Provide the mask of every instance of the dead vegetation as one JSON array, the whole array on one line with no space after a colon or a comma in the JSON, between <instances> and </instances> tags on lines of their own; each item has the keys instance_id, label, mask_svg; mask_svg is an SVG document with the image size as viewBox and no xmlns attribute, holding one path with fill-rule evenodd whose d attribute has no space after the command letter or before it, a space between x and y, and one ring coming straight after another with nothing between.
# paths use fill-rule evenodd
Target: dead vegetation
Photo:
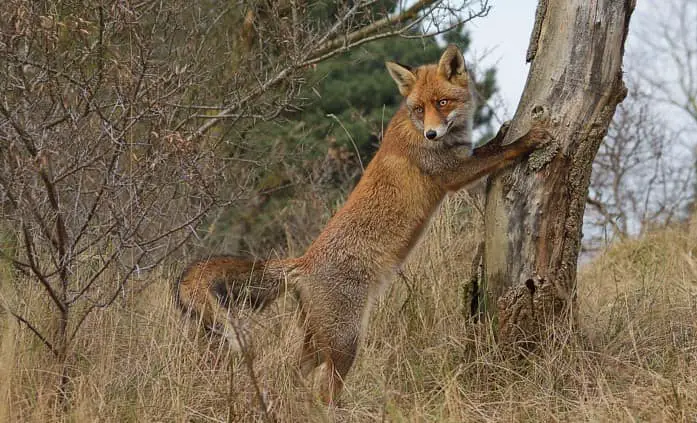
<instances>
[{"instance_id":1,"label":"dead vegetation","mask_svg":"<svg viewBox=\"0 0 697 423\"><path fill-rule=\"evenodd\" d=\"M280 300L255 326L254 372L272 417L278 421L482 421L695 421L697 417L697 238L683 228L667 229L616 245L580 269L578 328L557 327L555 339L542 342L532 355L514 357L499 350L485 325L468 323L463 316L462 282L468 280L469 262L476 246L480 224L471 211L461 196L450 199L434 222L427 237L404 269L408 284L397 278L379 305L339 406L331 411L313 402L310 390L296 383L289 351L295 351L299 341L293 318L294 304L290 297ZM226 355L225 348L200 337L180 319L169 298L169 284L179 269L162 267L146 290L122 300L111 308L92 313L74 342L75 359L69 363L72 389L69 414L64 415L55 397L55 382L47 350L11 316L2 315L0 337L0 421L197 421L264 421L249 374L240 357ZM47 306L45 296L36 295L15 304L40 323ZM0 270L2 279L23 277L5 266ZM3 284L3 300L12 301L11 294Z\"/></svg>"}]
</instances>

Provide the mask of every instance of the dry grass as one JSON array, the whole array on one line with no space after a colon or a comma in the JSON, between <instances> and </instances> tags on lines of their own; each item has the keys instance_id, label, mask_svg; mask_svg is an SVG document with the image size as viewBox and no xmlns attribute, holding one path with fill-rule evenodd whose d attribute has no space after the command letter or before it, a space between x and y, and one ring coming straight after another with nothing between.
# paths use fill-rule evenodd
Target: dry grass
<instances>
[{"instance_id":1,"label":"dry grass","mask_svg":"<svg viewBox=\"0 0 697 423\"><path fill-rule=\"evenodd\" d=\"M667 230L613 247L580 271L579 322L578 331L560 330L558 339L541 344L532 356L512 359L499 351L485 327L468 323L462 316L462 283L467 280L479 222L469 220L457 200L449 202L405 270L413 290L409 297L405 283L397 279L373 315L369 331L338 408L329 411L312 401L310 390L296 384L291 364L299 340L293 319L294 303L287 297L260 319L255 332L254 369L273 414L280 421L431 421L436 422L541 421L697 421L697 247L697 240L680 230ZM54 402L55 377L47 354L31 334L4 316L0 331L0 421L52 421L165 422L263 421L250 378L241 358L226 356L225 349L194 334L194 328L187 329L169 301L169 283L176 270L163 268L156 281L146 290L111 309L94 315L78 338L71 363L72 406L66 415ZM44 307L38 295L21 306L40 318Z\"/></svg>"}]
</instances>

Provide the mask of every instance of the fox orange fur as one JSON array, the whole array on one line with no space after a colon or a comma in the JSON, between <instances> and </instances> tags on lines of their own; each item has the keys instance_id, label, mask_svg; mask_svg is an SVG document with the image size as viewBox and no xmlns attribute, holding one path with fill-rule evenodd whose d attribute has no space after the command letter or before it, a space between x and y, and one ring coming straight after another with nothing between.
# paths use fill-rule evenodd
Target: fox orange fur
<instances>
[{"instance_id":1,"label":"fox orange fur","mask_svg":"<svg viewBox=\"0 0 697 423\"><path fill-rule=\"evenodd\" d=\"M330 403L338 394L354 361L362 334L374 299L414 248L437 208L448 192L455 191L489 173L507 165L548 141L546 130L535 128L511 144L501 146L499 140L471 151L471 133L474 104L470 81L461 52L452 44L444 52L438 64L411 68L391 62L385 63L405 100L388 126L380 147L345 204L330 220L322 232L301 257L278 260L257 261L230 257L215 257L195 262L187 267L175 287L176 299L184 310L197 316L206 327L225 336L234 344L240 339L240 324L229 312L244 307L262 309L291 286L300 302L300 323L304 331L304 342L299 358L300 373L305 376L325 363L323 396Z\"/></svg>"}]
</instances>

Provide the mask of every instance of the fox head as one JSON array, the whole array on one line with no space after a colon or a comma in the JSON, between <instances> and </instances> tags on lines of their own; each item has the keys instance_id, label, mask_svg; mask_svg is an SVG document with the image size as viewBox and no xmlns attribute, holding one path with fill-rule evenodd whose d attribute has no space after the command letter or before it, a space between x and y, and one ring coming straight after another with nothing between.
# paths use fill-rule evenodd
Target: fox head
<instances>
[{"instance_id":1,"label":"fox head","mask_svg":"<svg viewBox=\"0 0 697 423\"><path fill-rule=\"evenodd\" d=\"M472 139L471 135L474 105L470 78L465 66L463 55L455 45L449 45L442 55L437 65L426 65L413 69L404 65L392 62L386 62L386 67L397 85L401 94L405 97L406 107L410 120L416 130L420 131L427 142L427 145L453 147L467 145L471 145Z\"/></svg>"}]
</instances>

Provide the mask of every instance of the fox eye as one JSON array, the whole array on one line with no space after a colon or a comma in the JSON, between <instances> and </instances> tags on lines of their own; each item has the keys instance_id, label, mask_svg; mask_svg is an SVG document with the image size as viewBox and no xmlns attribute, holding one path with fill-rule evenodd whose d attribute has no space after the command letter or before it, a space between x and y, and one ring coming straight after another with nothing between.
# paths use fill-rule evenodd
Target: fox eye
<instances>
[{"instance_id":1,"label":"fox eye","mask_svg":"<svg viewBox=\"0 0 697 423\"><path fill-rule=\"evenodd\" d=\"M446 99L442 99L438 101L438 105L441 107L442 107L448 104L449 102L450 101Z\"/></svg>"},{"instance_id":2,"label":"fox eye","mask_svg":"<svg viewBox=\"0 0 697 423\"><path fill-rule=\"evenodd\" d=\"M424 110L422 106L415 106L417 107L413 107L415 108L413 109L415 113L419 114L423 113Z\"/></svg>"}]
</instances>

